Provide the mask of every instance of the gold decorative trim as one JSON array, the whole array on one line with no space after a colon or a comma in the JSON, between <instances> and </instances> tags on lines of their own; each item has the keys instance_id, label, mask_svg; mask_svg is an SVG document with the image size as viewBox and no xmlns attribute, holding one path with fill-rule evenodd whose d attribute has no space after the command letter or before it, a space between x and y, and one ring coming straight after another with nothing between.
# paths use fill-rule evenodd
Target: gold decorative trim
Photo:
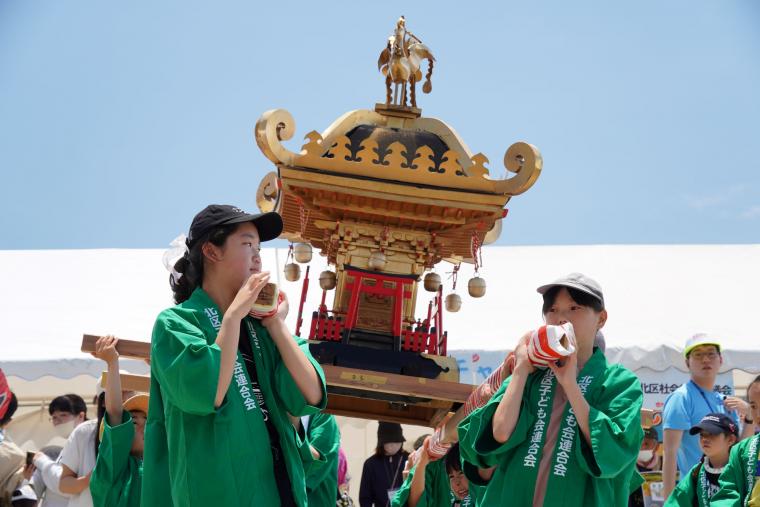
<instances>
[{"instance_id":1,"label":"gold decorative trim","mask_svg":"<svg viewBox=\"0 0 760 507\"><path fill-rule=\"evenodd\" d=\"M508 179L492 179L488 166L488 157L480 153L473 155L455 131L443 122L433 118L389 118L374 111L360 110L350 112L337 119L323 134L313 130L305 135L305 141L299 153L294 153L281 144L292 137L295 130L295 122L287 110L278 109L265 112L256 124L255 134L256 142L264 154L274 163L296 169L316 169L347 177L373 178L382 181L410 183L445 189L451 189L506 196L518 195L530 188L539 176L542 166L542 160L537 148L523 142L514 143L507 151L504 158L506 170L517 175ZM390 132L423 133L438 137L440 146L449 147L444 153L437 153L430 145L413 146L396 141L382 147L371 135L357 143L348 137L360 125L372 130L385 128ZM404 127L395 131L391 120L401 121Z\"/></svg>"}]
</instances>

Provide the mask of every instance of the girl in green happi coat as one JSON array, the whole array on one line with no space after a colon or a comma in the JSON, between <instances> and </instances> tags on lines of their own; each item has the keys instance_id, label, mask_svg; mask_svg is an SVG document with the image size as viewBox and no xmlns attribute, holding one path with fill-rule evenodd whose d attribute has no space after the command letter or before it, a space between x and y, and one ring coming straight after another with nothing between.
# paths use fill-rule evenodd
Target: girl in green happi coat
<instances>
[{"instance_id":1,"label":"girl in green happi coat","mask_svg":"<svg viewBox=\"0 0 760 507\"><path fill-rule=\"evenodd\" d=\"M112 336L105 336L98 339L93 356L107 362L107 371L105 393L105 405L106 411L100 426L100 441L96 463L91 475L89 485L94 507L140 507L140 501L143 466L144 433L150 398L145 394L136 394L122 402L122 392L119 365L119 355L116 349L117 339Z\"/></svg>"},{"instance_id":2,"label":"girl in green happi coat","mask_svg":"<svg viewBox=\"0 0 760 507\"><path fill-rule=\"evenodd\" d=\"M453 444L445 457L431 462L427 451L431 437L427 437L424 442L424 449L420 454L417 463L413 466L404 482L392 500L391 507L473 507L485 505L481 502L488 480L494 470L473 470L473 475L478 474L478 479L477 483L471 481L463 472L463 466L473 466L468 463L462 462L458 443Z\"/></svg>"},{"instance_id":3,"label":"girl in green happi coat","mask_svg":"<svg viewBox=\"0 0 760 507\"><path fill-rule=\"evenodd\" d=\"M307 497L309 507L335 507L338 494L338 469L340 442L341 434L334 416L320 411L320 413L302 417L298 423L304 430L305 440L304 444L308 446L309 458L304 464Z\"/></svg>"},{"instance_id":4,"label":"girl in green happi coat","mask_svg":"<svg viewBox=\"0 0 760 507\"><path fill-rule=\"evenodd\" d=\"M634 374L620 365L608 365L602 349L595 345L596 338L607 319L602 290L597 282L577 272L538 289L543 296L543 316L548 325L572 324L575 336L575 352L542 370L534 367L529 358L527 345L532 333L524 335L515 350L516 362L513 372L487 404L472 413L459 424L460 450L465 460L480 468L496 467L485 493L483 505L508 505L516 507L624 507L630 494L642 481L636 470L636 461L643 436L640 420L643 395L640 383Z\"/></svg>"},{"instance_id":5,"label":"girl in green happi coat","mask_svg":"<svg viewBox=\"0 0 760 507\"><path fill-rule=\"evenodd\" d=\"M732 447L728 462L719 479L720 490L712 497L710 505L714 507L760 507L760 432L752 437L743 440ZM760 424L760 375L750 383L747 389L747 396L749 400L751 416L744 420L745 424L754 425L756 430Z\"/></svg>"},{"instance_id":6,"label":"girl in green happi coat","mask_svg":"<svg viewBox=\"0 0 760 507\"><path fill-rule=\"evenodd\" d=\"M284 321L289 305L284 297L275 314L262 318L250 316L254 303L269 280L269 272L261 272L260 243L276 238L282 230L282 218L276 213L252 215L230 205L210 205L195 216L185 243L187 249L176 263L169 262L172 272L170 282L177 305L160 313L154 326L151 348L151 393L145 441L142 506L306 506L304 464L313 458L289 419L318 412L327 402L323 371L308 351L308 343L291 335Z\"/></svg>"},{"instance_id":7,"label":"girl in green happi coat","mask_svg":"<svg viewBox=\"0 0 760 507\"><path fill-rule=\"evenodd\" d=\"M700 422L689 430L690 435L699 435L699 444L703 454L700 460L679 482L665 502L664 507L710 507L712 498L720 489L719 478L728 461L731 447L737 442L739 433L737 425L731 417L722 413L707 413Z\"/></svg>"}]
</instances>

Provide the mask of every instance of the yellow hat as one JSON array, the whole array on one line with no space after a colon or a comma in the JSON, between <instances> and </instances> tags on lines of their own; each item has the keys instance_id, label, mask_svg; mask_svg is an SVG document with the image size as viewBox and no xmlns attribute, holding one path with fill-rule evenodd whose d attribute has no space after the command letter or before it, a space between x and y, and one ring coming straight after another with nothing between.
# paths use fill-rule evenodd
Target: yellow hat
<instances>
[{"instance_id":1,"label":"yellow hat","mask_svg":"<svg viewBox=\"0 0 760 507\"><path fill-rule=\"evenodd\" d=\"M716 338L705 333L698 333L689 338L686 343L684 351L684 356L688 357L692 350L700 346L707 345L711 345L716 347L719 353L721 352L721 348L720 344Z\"/></svg>"},{"instance_id":2,"label":"yellow hat","mask_svg":"<svg viewBox=\"0 0 760 507\"><path fill-rule=\"evenodd\" d=\"M123 409L129 412L136 411L144 412L147 416L149 403L149 394L140 393L129 398L123 402ZM102 440L103 432L104 432L105 416L100 424L99 431L99 439Z\"/></svg>"},{"instance_id":3,"label":"yellow hat","mask_svg":"<svg viewBox=\"0 0 760 507\"><path fill-rule=\"evenodd\" d=\"M125 410L130 411L141 411L147 415L148 411L149 401L149 395L144 393L140 393L133 396L124 401L123 406Z\"/></svg>"}]
</instances>

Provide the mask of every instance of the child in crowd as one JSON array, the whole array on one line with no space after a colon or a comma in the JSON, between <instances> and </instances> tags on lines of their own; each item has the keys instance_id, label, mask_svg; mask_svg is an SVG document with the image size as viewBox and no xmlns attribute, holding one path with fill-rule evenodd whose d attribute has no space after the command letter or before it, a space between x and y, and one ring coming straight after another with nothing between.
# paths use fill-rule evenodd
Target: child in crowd
<instances>
[{"instance_id":1,"label":"child in crowd","mask_svg":"<svg viewBox=\"0 0 760 507\"><path fill-rule=\"evenodd\" d=\"M458 443L454 444L444 458L435 461L431 461L428 454L430 436L423 443L424 450L420 454L418 460L411 469L404 483L395 496L392 503L392 507L433 507L470 506L481 505L479 501L485 491L485 485L493 470L483 472L478 485L471 483L462 471L462 463ZM465 466L472 466L466 463Z\"/></svg>"},{"instance_id":2,"label":"child in crowd","mask_svg":"<svg viewBox=\"0 0 760 507\"><path fill-rule=\"evenodd\" d=\"M105 393L105 402L106 412L100 426L100 445L96 463L91 475L90 486L94 507L139 507L143 469L142 462L144 442L144 433L148 410L148 396L144 394L137 394L122 402L122 393L119 366L119 355L116 349L117 339L112 336L98 338L93 356L107 362L107 375Z\"/></svg>"},{"instance_id":3,"label":"child in crowd","mask_svg":"<svg viewBox=\"0 0 760 507\"><path fill-rule=\"evenodd\" d=\"M305 443L307 455L304 461L304 469L306 485L307 501L309 507L335 507L338 491L340 432L334 416L323 412L319 413L302 417L300 423L304 430Z\"/></svg>"},{"instance_id":4,"label":"child in crowd","mask_svg":"<svg viewBox=\"0 0 760 507\"><path fill-rule=\"evenodd\" d=\"M760 432L752 437L744 439L732 448L728 462L719 480L720 490L712 499L710 505L716 507L733 507L737 506L760 507ZM750 403L752 418L749 423L757 424L760 420L760 376L757 376L748 387L747 393Z\"/></svg>"},{"instance_id":5,"label":"child in crowd","mask_svg":"<svg viewBox=\"0 0 760 507\"><path fill-rule=\"evenodd\" d=\"M729 458L730 449L737 441L739 433L736 424L732 418L722 413L709 413L695 426L688 431L692 435L699 435L699 442L703 455L702 459L682 478L665 503L665 507L710 507L711 499L719 489L719 478Z\"/></svg>"},{"instance_id":6,"label":"child in crowd","mask_svg":"<svg viewBox=\"0 0 760 507\"><path fill-rule=\"evenodd\" d=\"M661 470L661 456L657 453L660 447L657 429L649 427L644 430L644 436L636 463L637 470L640 472L652 472ZM643 490L640 486L630 496L628 504L629 507L643 507L645 504Z\"/></svg>"},{"instance_id":7,"label":"child in crowd","mask_svg":"<svg viewBox=\"0 0 760 507\"><path fill-rule=\"evenodd\" d=\"M655 428L651 427L644 430L644 436L636 463L637 468L639 472L645 472L660 471L662 458L658 452L660 446L658 433Z\"/></svg>"},{"instance_id":8,"label":"child in crowd","mask_svg":"<svg viewBox=\"0 0 760 507\"><path fill-rule=\"evenodd\" d=\"M630 492L642 483L636 468L636 461L643 436L640 420L643 395L640 383L634 374L619 364L609 365L602 351L595 344L595 337L608 318L601 288L597 282L579 273L574 273L537 289L543 297L543 314L547 325L571 323L575 334L575 351L558 363L551 363L547 369L537 369L529 359L527 345L532 333L524 334L515 351L516 361L514 370L487 404L471 413L459 425L460 450L465 460L481 468L497 467L483 497L483 505L538 506L626 506ZM472 479L472 472L465 466L465 473Z\"/></svg>"}]
</instances>

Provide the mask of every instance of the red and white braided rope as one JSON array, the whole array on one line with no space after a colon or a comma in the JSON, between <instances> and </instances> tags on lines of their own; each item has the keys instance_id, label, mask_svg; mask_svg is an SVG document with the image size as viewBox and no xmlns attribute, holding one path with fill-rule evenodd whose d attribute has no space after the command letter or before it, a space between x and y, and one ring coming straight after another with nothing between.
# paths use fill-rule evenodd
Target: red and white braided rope
<instances>
[{"instance_id":1,"label":"red and white braided rope","mask_svg":"<svg viewBox=\"0 0 760 507\"><path fill-rule=\"evenodd\" d=\"M510 354L506 360L505 365L492 372L487 379L476 388L468 397L464 405L463 412L464 418L476 409L485 405L499 388L505 379L511 372L514 366L514 355ZM428 456L434 461L443 458L448 452L451 447L452 443L443 441L444 435L445 423L436 429L430 439L428 451ZM413 463L416 463L418 458L424 447L421 447L412 455Z\"/></svg>"}]
</instances>

